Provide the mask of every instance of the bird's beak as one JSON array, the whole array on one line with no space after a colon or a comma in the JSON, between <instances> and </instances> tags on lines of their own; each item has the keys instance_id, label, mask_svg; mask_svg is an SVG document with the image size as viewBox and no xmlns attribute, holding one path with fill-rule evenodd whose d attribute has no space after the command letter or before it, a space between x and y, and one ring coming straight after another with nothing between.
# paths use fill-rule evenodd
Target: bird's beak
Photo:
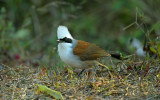
<instances>
[{"instance_id":1,"label":"bird's beak","mask_svg":"<svg viewBox=\"0 0 160 100\"><path fill-rule=\"evenodd\" d=\"M60 43L60 40L58 38L57 42Z\"/></svg>"}]
</instances>

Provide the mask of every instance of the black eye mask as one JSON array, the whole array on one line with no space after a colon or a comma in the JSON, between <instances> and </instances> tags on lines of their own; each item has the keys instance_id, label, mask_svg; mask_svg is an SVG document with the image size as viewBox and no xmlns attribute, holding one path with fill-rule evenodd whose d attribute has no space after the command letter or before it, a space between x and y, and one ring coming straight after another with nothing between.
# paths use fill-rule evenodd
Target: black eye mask
<instances>
[{"instance_id":1,"label":"black eye mask","mask_svg":"<svg viewBox=\"0 0 160 100\"><path fill-rule=\"evenodd\" d=\"M63 42L68 43L72 43L72 39L66 37L62 39L59 39L59 40L62 44Z\"/></svg>"}]
</instances>

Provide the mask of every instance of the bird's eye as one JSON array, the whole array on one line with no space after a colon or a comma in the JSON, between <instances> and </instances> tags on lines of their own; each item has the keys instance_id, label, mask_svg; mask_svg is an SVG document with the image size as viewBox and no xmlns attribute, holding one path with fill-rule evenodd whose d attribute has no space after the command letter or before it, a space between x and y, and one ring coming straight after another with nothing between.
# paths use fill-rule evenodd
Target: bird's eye
<instances>
[{"instance_id":1,"label":"bird's eye","mask_svg":"<svg viewBox=\"0 0 160 100\"><path fill-rule=\"evenodd\" d=\"M66 43L72 43L72 39L65 37L64 40Z\"/></svg>"},{"instance_id":2,"label":"bird's eye","mask_svg":"<svg viewBox=\"0 0 160 100\"><path fill-rule=\"evenodd\" d=\"M72 39L66 37L59 40L62 42L69 43L72 43Z\"/></svg>"}]
</instances>

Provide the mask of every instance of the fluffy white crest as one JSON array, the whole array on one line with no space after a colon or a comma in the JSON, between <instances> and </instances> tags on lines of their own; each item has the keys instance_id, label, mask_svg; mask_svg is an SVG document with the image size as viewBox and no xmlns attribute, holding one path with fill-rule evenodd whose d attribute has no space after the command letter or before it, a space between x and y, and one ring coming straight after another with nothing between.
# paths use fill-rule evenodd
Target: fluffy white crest
<instances>
[{"instance_id":1,"label":"fluffy white crest","mask_svg":"<svg viewBox=\"0 0 160 100\"><path fill-rule=\"evenodd\" d=\"M58 39L61 39L65 37L72 39L73 39L73 38L68 30L69 29L65 26L59 26L57 30L57 33Z\"/></svg>"}]
</instances>

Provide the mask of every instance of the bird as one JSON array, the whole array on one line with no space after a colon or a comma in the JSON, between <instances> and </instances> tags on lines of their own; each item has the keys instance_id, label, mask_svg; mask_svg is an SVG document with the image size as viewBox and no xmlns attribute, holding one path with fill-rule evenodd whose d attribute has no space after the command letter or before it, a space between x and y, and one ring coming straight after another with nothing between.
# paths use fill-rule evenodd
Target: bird
<instances>
[{"instance_id":1,"label":"bird","mask_svg":"<svg viewBox=\"0 0 160 100\"><path fill-rule=\"evenodd\" d=\"M91 68L95 66L96 65L100 64L97 60L104 57L108 57L112 55L106 51L95 44L87 42L80 40L74 39L70 33L67 27L62 25L57 28L57 33L58 41L57 39L58 45L58 53L62 61L73 68L84 69Z\"/></svg>"},{"instance_id":2,"label":"bird","mask_svg":"<svg viewBox=\"0 0 160 100\"><path fill-rule=\"evenodd\" d=\"M81 70L78 75L82 74L83 71L87 69L91 74L89 72L89 76L88 79L90 79L90 77L94 77L97 69L99 66L107 69L107 71L111 77L111 74L107 66L106 66L102 64L98 61L101 58L106 57L110 57L110 56L120 60L122 60L121 54L114 53L110 53L106 52L106 51L95 44L94 43L90 43L85 41L74 39L70 33L67 27L65 26L60 25L57 29L57 33L58 41L57 39L58 45L58 53L60 57L60 58L63 62L76 70L76 69L80 69Z\"/></svg>"}]
</instances>

